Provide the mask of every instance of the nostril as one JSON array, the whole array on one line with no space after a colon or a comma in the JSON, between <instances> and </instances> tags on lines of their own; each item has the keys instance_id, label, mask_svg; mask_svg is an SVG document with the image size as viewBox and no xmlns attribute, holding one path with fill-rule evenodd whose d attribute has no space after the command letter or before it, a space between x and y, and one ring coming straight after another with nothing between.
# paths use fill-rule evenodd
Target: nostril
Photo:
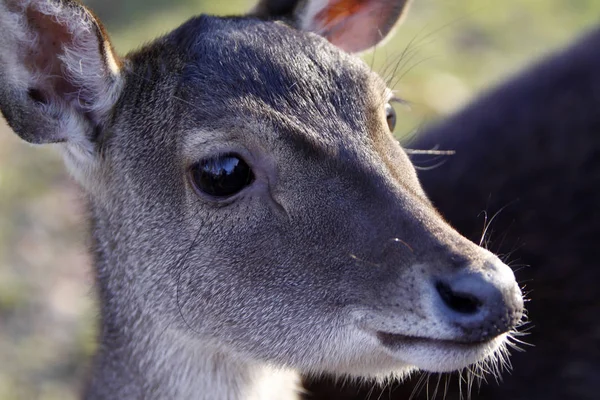
<instances>
[{"instance_id":1,"label":"nostril","mask_svg":"<svg viewBox=\"0 0 600 400\"><path fill-rule=\"evenodd\" d=\"M473 314L477 313L482 305L481 301L473 295L466 293L455 292L448 284L439 281L436 285L437 290L444 303L452 310L462 314Z\"/></svg>"},{"instance_id":2,"label":"nostril","mask_svg":"<svg viewBox=\"0 0 600 400\"><path fill-rule=\"evenodd\" d=\"M521 295L511 270L506 265L499 263L485 264L481 271L474 271L475 268L464 268L458 271L452 271L445 275L433 277L430 284L432 307L436 311L439 321L447 325L450 330L455 329L456 339L467 342L483 342L507 332L515 327L522 315L523 305Z\"/></svg>"}]
</instances>

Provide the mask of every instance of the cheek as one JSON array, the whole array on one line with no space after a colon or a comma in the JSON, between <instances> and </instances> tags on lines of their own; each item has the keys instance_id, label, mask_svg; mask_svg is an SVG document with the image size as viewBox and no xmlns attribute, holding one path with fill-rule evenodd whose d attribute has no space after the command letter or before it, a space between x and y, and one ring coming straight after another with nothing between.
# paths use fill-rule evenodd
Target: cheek
<instances>
[{"instance_id":1,"label":"cheek","mask_svg":"<svg viewBox=\"0 0 600 400\"><path fill-rule=\"evenodd\" d=\"M317 275L314 270L307 272L313 262L301 255L302 265L292 255L272 252L268 258L257 255L265 250L261 248L255 249L248 248L225 252L213 250L207 251L198 250L184 267L179 284L179 311L184 321L196 331L202 334L223 338L230 347L247 346L254 352L267 350L283 337L288 341L300 330L310 329L308 325L315 324L314 329L330 325L341 314L335 304L341 297L335 295L335 288ZM261 332L266 332L262 337L252 337L258 325Z\"/></svg>"}]
</instances>

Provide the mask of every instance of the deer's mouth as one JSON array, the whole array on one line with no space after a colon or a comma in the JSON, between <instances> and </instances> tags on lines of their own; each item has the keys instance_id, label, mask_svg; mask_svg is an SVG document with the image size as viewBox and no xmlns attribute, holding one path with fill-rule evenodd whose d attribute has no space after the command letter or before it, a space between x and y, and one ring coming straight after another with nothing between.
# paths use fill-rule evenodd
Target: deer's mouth
<instances>
[{"instance_id":1,"label":"deer's mouth","mask_svg":"<svg viewBox=\"0 0 600 400\"><path fill-rule=\"evenodd\" d=\"M450 340L421 337L383 332L377 332L377 337L384 346L394 349L395 348L400 348L404 346L414 346L425 345L440 346L453 347L459 350L469 350L476 346L488 344L494 340L494 338L490 339L477 341L461 340Z\"/></svg>"},{"instance_id":2,"label":"deer's mouth","mask_svg":"<svg viewBox=\"0 0 600 400\"><path fill-rule=\"evenodd\" d=\"M413 365L420 369L432 372L447 372L460 369L492 357L496 354L506 341L507 334L505 333L483 340L441 339L406 335L377 331L376 336L381 344L392 354Z\"/></svg>"}]
</instances>

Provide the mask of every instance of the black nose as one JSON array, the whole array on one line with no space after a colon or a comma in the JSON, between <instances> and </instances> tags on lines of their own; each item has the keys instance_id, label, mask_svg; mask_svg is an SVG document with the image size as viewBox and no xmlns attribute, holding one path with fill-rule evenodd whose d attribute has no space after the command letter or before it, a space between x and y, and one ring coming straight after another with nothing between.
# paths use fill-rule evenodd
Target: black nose
<instances>
[{"instance_id":1,"label":"black nose","mask_svg":"<svg viewBox=\"0 0 600 400\"><path fill-rule=\"evenodd\" d=\"M523 301L521 293L510 270L505 270L509 268L498 261L492 264L482 272L474 272L466 270L435 281L435 287L439 298L437 304L443 320L459 329L461 333L459 340L467 342L479 342L491 339L514 328L521 318L523 311Z\"/></svg>"},{"instance_id":2,"label":"black nose","mask_svg":"<svg viewBox=\"0 0 600 400\"><path fill-rule=\"evenodd\" d=\"M437 290L444 303L452 310L458 313L469 315L470 314L474 314L478 312L483 303L477 296L470 292L457 291L448 284L443 282L439 282L435 285Z\"/></svg>"}]
</instances>

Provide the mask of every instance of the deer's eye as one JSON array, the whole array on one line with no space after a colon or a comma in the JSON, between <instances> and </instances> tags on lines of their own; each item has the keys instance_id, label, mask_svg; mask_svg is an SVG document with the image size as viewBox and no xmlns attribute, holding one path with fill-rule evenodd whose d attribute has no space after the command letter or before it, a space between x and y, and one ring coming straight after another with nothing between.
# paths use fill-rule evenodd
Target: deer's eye
<instances>
[{"instance_id":1,"label":"deer's eye","mask_svg":"<svg viewBox=\"0 0 600 400\"><path fill-rule=\"evenodd\" d=\"M222 198L229 197L239 192L254 181L254 175L250 167L242 158L235 154L226 154L202 160L193 165L190 171L191 179L196 190L213 197Z\"/></svg>"},{"instance_id":2,"label":"deer's eye","mask_svg":"<svg viewBox=\"0 0 600 400\"><path fill-rule=\"evenodd\" d=\"M386 117L387 123L390 130L391 133L395 130L396 122L396 112L392 105L388 102L385 107Z\"/></svg>"}]
</instances>

